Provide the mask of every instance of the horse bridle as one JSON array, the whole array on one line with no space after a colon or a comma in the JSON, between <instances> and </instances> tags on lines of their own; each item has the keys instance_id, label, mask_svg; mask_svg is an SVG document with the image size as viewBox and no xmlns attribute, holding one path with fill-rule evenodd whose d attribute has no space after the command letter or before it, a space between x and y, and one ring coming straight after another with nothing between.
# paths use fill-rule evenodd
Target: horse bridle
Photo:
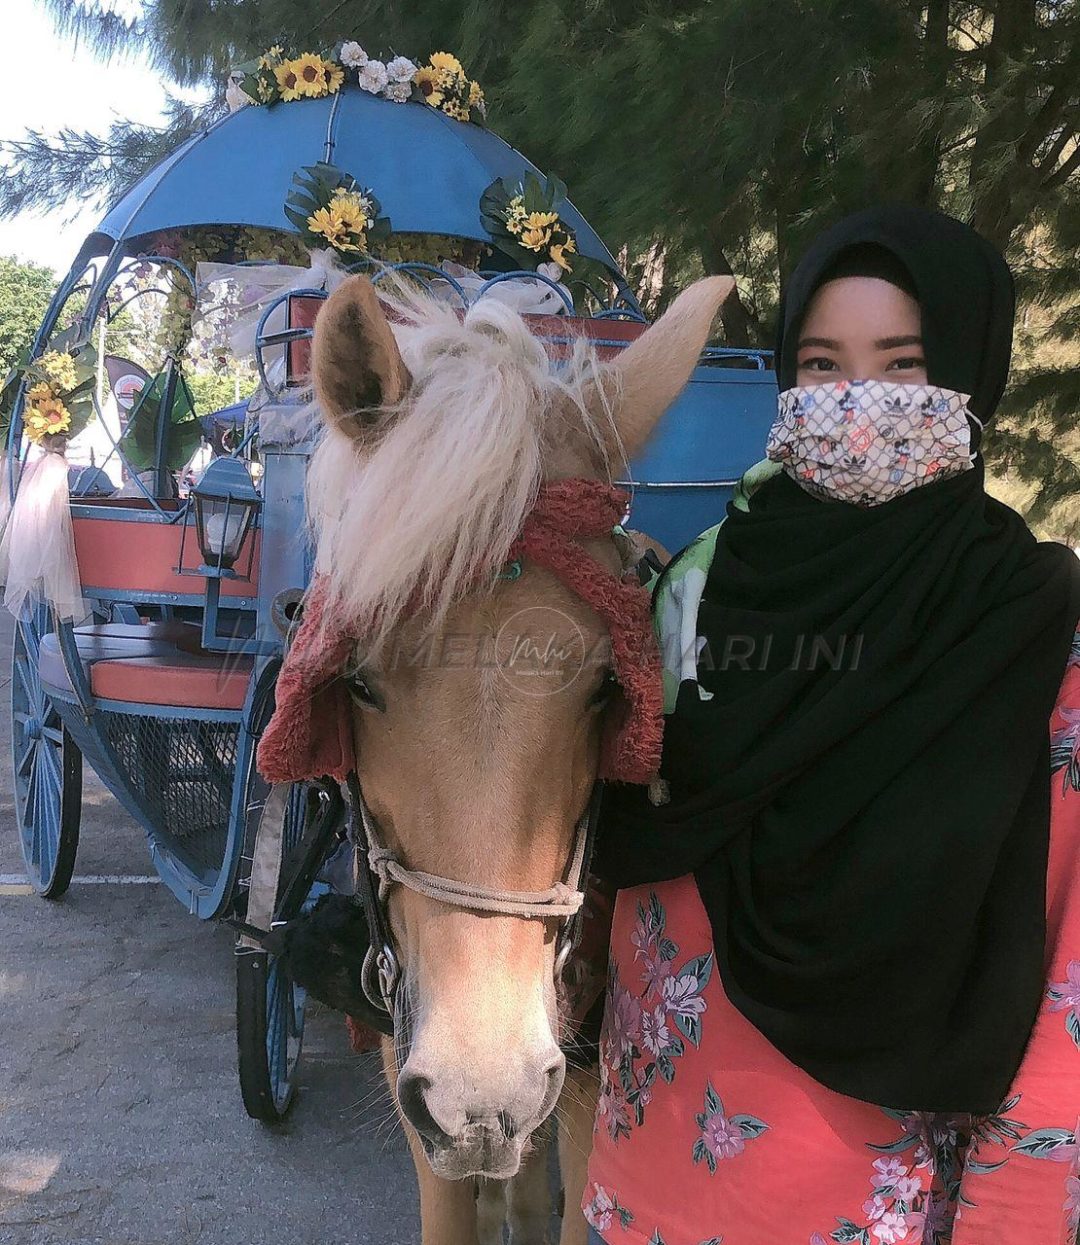
<instances>
[{"instance_id":1,"label":"horse bridle","mask_svg":"<svg viewBox=\"0 0 1080 1245\"><path fill-rule=\"evenodd\" d=\"M389 919L388 898L393 885L398 884L439 902L470 911L560 922L554 961L554 981L560 980L569 956L580 941L587 884L603 787L601 781L595 781L586 809L578 821L563 879L541 893L505 890L410 869L384 844L376 821L366 803L356 771L349 773L346 784L356 843L357 889L371 937L362 968L361 985L371 1004L395 1017L401 968Z\"/></svg>"}]
</instances>

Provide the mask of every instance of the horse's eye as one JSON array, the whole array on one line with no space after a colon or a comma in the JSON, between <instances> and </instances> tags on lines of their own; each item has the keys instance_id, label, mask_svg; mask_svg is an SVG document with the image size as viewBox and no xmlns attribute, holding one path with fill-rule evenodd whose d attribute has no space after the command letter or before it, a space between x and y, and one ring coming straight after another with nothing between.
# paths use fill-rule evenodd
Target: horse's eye
<instances>
[{"instance_id":1,"label":"horse's eye","mask_svg":"<svg viewBox=\"0 0 1080 1245\"><path fill-rule=\"evenodd\" d=\"M600 683L591 696L589 702L591 708L605 704L617 687L617 680L613 671L609 670L605 674Z\"/></svg>"},{"instance_id":2,"label":"horse's eye","mask_svg":"<svg viewBox=\"0 0 1080 1245\"><path fill-rule=\"evenodd\" d=\"M385 705L382 699L371 687L360 672L355 672L347 677L346 684L350 697L359 705L381 711L385 711Z\"/></svg>"}]
</instances>

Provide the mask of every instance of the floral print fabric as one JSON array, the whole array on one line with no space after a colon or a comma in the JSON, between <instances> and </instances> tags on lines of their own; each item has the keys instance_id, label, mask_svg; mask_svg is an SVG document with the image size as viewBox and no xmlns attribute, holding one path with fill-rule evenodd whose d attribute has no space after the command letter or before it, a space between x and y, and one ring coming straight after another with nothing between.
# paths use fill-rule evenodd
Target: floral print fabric
<instances>
[{"instance_id":1,"label":"floral print fabric","mask_svg":"<svg viewBox=\"0 0 1080 1245\"><path fill-rule=\"evenodd\" d=\"M767 439L766 453L811 493L863 506L878 505L928 482L972 468L968 396L945 388L871 380L844 380L784 390L779 396L778 414Z\"/></svg>"},{"instance_id":2,"label":"floral print fabric","mask_svg":"<svg viewBox=\"0 0 1080 1245\"><path fill-rule=\"evenodd\" d=\"M691 877L619 893L614 914L607 1002L600 1049L601 1090L583 1210L605 1245L1009 1245L1077 1245L1080 1228L1080 884L1080 642L1074 648L1050 726L1053 770L1045 995L1011 1092L992 1117L948 1116L881 1109L829 1091L783 1057L728 1001L715 968L709 922ZM903 982L882 983L881 1024L903 1024Z\"/></svg>"}]
</instances>

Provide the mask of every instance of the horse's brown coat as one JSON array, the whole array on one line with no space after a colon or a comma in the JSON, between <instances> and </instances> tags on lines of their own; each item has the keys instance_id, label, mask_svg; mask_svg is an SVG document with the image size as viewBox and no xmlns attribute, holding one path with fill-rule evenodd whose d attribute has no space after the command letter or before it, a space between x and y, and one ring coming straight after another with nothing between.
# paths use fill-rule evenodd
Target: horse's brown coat
<instances>
[{"instance_id":1,"label":"horse's brown coat","mask_svg":"<svg viewBox=\"0 0 1080 1245\"><path fill-rule=\"evenodd\" d=\"M526 564L520 579L484 586L455 603L432 633L422 616L402 623L388 652L360 669L354 727L361 782L386 840L411 868L510 890L544 890L560 877L596 773L603 704L595 699L603 683L603 624L548 571ZM477 1225L471 1179L476 1174L507 1178L516 1171L529 1135L554 1108L563 1082L553 970L554 923L456 910L400 887L390 895L390 915L402 957L408 1016L402 1068L387 1049L387 1072L403 1113L420 1180L424 1245L476 1245ZM316 389L330 423L362 457L375 422L374 403L398 406L395 418L408 418L410 378L370 284L356 277L340 286L318 318L314 352ZM610 368L617 383L609 448L613 458L638 452L660 416L686 382L730 283L725 277L698 282ZM599 475L602 467L570 404L547 412L545 476ZM578 1212L591 1114L589 1091L579 1083L560 1111L575 1123L566 1153L579 1155L567 1179L563 1245L585 1242L585 1223ZM568 679L514 671L510 653L594 654ZM590 554L613 571L620 565L614 541L587 541ZM469 461L447 461L446 472L468 472ZM529 679L549 678L543 696Z\"/></svg>"}]
</instances>

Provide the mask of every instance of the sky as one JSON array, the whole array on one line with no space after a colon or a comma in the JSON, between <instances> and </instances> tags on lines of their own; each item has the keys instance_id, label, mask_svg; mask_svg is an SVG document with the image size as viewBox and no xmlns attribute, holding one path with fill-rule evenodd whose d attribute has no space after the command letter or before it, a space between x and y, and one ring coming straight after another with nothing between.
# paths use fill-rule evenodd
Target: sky
<instances>
[{"instance_id":1,"label":"sky","mask_svg":"<svg viewBox=\"0 0 1080 1245\"><path fill-rule=\"evenodd\" d=\"M160 121L168 84L141 59L127 57L107 64L99 61L88 51L58 36L36 0L2 0L4 13L5 68L0 77L0 141L18 139L30 128L54 135L64 126L104 133L115 118L127 118L150 124ZM0 255L13 255L52 267L58 274L66 271L84 239L104 214L104 208L77 204L46 216L26 214L0 222ZM133 0L105 0L109 8L132 8Z\"/></svg>"}]
</instances>

